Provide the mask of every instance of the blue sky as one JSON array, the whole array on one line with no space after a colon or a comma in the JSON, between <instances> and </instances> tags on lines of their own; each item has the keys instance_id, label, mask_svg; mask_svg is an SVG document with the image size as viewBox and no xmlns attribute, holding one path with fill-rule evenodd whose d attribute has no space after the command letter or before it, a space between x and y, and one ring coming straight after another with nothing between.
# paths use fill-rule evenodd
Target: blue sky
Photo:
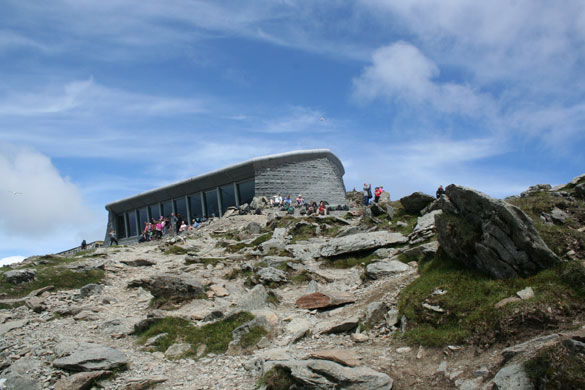
<instances>
[{"instance_id":1,"label":"blue sky","mask_svg":"<svg viewBox=\"0 0 585 390\"><path fill-rule=\"evenodd\" d=\"M57 252L105 236L105 204L124 197L262 155L302 149L329 148L344 162L346 189L359 188L364 181L384 185L394 200L415 191L433 192L439 184L454 183L471 186L498 198L518 193L536 183L560 184L585 171L585 4L581 1L491 1L369 0L347 1L129 1L57 0L50 2L0 1L0 258Z\"/></svg>"}]
</instances>

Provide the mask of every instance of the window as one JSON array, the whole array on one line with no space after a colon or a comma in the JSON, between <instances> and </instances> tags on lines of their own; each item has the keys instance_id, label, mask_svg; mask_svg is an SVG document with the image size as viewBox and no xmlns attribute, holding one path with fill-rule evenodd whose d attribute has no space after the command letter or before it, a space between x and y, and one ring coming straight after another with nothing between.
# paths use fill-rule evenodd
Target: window
<instances>
[{"instance_id":1,"label":"window","mask_svg":"<svg viewBox=\"0 0 585 390\"><path fill-rule=\"evenodd\" d=\"M147 208L145 207L140 209L139 210L139 231L141 232L143 231L145 227L145 223L148 222L148 217Z\"/></svg>"},{"instance_id":2,"label":"window","mask_svg":"<svg viewBox=\"0 0 585 390\"><path fill-rule=\"evenodd\" d=\"M181 219L184 220L187 218L187 211L185 198L175 199L175 214L178 218L179 214Z\"/></svg>"},{"instance_id":3,"label":"window","mask_svg":"<svg viewBox=\"0 0 585 390\"><path fill-rule=\"evenodd\" d=\"M233 184L230 184L220 187L220 194L221 198L222 214L223 212L224 214L228 207L232 206L236 206L236 201L235 197L234 186Z\"/></svg>"},{"instance_id":4,"label":"window","mask_svg":"<svg viewBox=\"0 0 585 390\"><path fill-rule=\"evenodd\" d=\"M171 201L167 201L167 202L162 203L162 215L165 217L170 217L171 213L173 212L172 207L172 203Z\"/></svg>"},{"instance_id":5,"label":"window","mask_svg":"<svg viewBox=\"0 0 585 390\"><path fill-rule=\"evenodd\" d=\"M150 212L150 216L156 220L158 220L161 215L160 210L160 205L158 204L154 205L149 206Z\"/></svg>"},{"instance_id":6,"label":"window","mask_svg":"<svg viewBox=\"0 0 585 390\"><path fill-rule=\"evenodd\" d=\"M219 212L217 196L217 191L215 190L210 190L212 191L208 191L204 192L205 203L206 207L206 216L209 217L215 216L217 217L219 216Z\"/></svg>"},{"instance_id":7,"label":"window","mask_svg":"<svg viewBox=\"0 0 585 390\"><path fill-rule=\"evenodd\" d=\"M126 212L128 224L127 230L128 232L128 237L136 236L138 234L137 231L137 227L136 222L137 222L135 209L134 210L127 213Z\"/></svg>"},{"instance_id":8,"label":"window","mask_svg":"<svg viewBox=\"0 0 585 390\"><path fill-rule=\"evenodd\" d=\"M122 239L122 238L126 238L126 229L124 217L124 214L117 216L117 229L116 234L117 232L117 238Z\"/></svg>"},{"instance_id":9,"label":"window","mask_svg":"<svg viewBox=\"0 0 585 390\"><path fill-rule=\"evenodd\" d=\"M190 208L191 213L189 222L193 219L197 218L201 218L203 215L201 199L201 193L200 193L189 196Z\"/></svg>"},{"instance_id":10,"label":"window","mask_svg":"<svg viewBox=\"0 0 585 390\"><path fill-rule=\"evenodd\" d=\"M255 194L255 183L253 179L237 184L238 192L238 196L240 205L247 203L250 204Z\"/></svg>"}]
</instances>

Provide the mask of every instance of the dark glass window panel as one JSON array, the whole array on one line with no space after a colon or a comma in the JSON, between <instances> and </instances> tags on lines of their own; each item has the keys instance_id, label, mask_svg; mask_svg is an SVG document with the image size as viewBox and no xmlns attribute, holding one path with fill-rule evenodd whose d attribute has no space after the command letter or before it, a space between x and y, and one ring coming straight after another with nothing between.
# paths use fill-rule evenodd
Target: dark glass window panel
<instances>
[{"instance_id":1,"label":"dark glass window panel","mask_svg":"<svg viewBox=\"0 0 585 390\"><path fill-rule=\"evenodd\" d=\"M145 226L145 222L148 222L148 216L147 209L146 207L144 208L139 209L139 228L141 232L144 230Z\"/></svg>"},{"instance_id":2,"label":"dark glass window panel","mask_svg":"<svg viewBox=\"0 0 585 390\"><path fill-rule=\"evenodd\" d=\"M206 191L204 194L206 209L206 213L207 217L211 217L214 216L218 217L219 216L219 212L217 196L217 192L216 190L212 190L210 191Z\"/></svg>"},{"instance_id":3,"label":"dark glass window panel","mask_svg":"<svg viewBox=\"0 0 585 390\"><path fill-rule=\"evenodd\" d=\"M117 229L116 234L117 232L117 238L126 238L126 228L125 224L124 215L123 214L117 216Z\"/></svg>"},{"instance_id":4,"label":"dark glass window panel","mask_svg":"<svg viewBox=\"0 0 585 390\"><path fill-rule=\"evenodd\" d=\"M236 206L236 204L234 188L233 184L231 184L220 187L220 194L221 198L222 214L226 211L228 207L232 206Z\"/></svg>"},{"instance_id":5,"label":"dark glass window panel","mask_svg":"<svg viewBox=\"0 0 585 390\"><path fill-rule=\"evenodd\" d=\"M201 198L201 193L199 193L188 197L189 198L191 215L190 218L190 222L192 221L191 220L196 218L200 218L203 216Z\"/></svg>"},{"instance_id":6,"label":"dark glass window panel","mask_svg":"<svg viewBox=\"0 0 585 390\"><path fill-rule=\"evenodd\" d=\"M129 232L128 236L130 237L138 235L137 230L136 222L137 222L135 210L127 213L128 227L127 231Z\"/></svg>"},{"instance_id":7,"label":"dark glass window panel","mask_svg":"<svg viewBox=\"0 0 585 390\"><path fill-rule=\"evenodd\" d=\"M180 215L183 221L187 217L187 213L186 202L184 198L180 198L180 199L175 200L175 211L177 216Z\"/></svg>"},{"instance_id":8,"label":"dark glass window panel","mask_svg":"<svg viewBox=\"0 0 585 390\"><path fill-rule=\"evenodd\" d=\"M161 215L160 211L160 207L157 203L156 205L153 205L149 206L151 217L151 218L155 218L153 219L158 220Z\"/></svg>"},{"instance_id":9,"label":"dark glass window panel","mask_svg":"<svg viewBox=\"0 0 585 390\"><path fill-rule=\"evenodd\" d=\"M253 199L255 193L255 189L254 188L255 184L254 180L250 180L237 184L238 189L238 193L239 201L240 205L247 203L249 204Z\"/></svg>"},{"instance_id":10,"label":"dark glass window panel","mask_svg":"<svg viewBox=\"0 0 585 390\"><path fill-rule=\"evenodd\" d=\"M167 202L162 203L162 208L163 214L161 214L165 217L170 217L172 212L172 203L171 201L167 201Z\"/></svg>"}]
</instances>

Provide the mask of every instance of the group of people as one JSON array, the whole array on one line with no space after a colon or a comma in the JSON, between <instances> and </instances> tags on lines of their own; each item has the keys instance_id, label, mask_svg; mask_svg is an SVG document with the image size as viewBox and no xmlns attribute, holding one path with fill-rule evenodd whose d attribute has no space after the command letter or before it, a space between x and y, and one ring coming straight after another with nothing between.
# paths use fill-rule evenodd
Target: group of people
<instances>
[{"instance_id":1,"label":"group of people","mask_svg":"<svg viewBox=\"0 0 585 390\"><path fill-rule=\"evenodd\" d=\"M371 184L365 183L364 184L364 185L362 193L363 193L364 205L367 206L370 204L370 198L371 200L373 196L374 197L374 201L376 204L379 200L381 196L384 191L383 186L375 187L375 189L373 194L372 196Z\"/></svg>"},{"instance_id":2,"label":"group of people","mask_svg":"<svg viewBox=\"0 0 585 390\"><path fill-rule=\"evenodd\" d=\"M202 223L207 221L206 217L192 219L190 224L187 223L180 214L171 213L169 217L160 216L159 219L152 218L151 221L145 221L143 229L137 241L142 242L160 239L167 234L174 235L194 230ZM117 235L115 230L111 230L109 233L110 239L110 245L118 245Z\"/></svg>"},{"instance_id":3,"label":"group of people","mask_svg":"<svg viewBox=\"0 0 585 390\"><path fill-rule=\"evenodd\" d=\"M327 214L327 205L325 201L322 201L318 204L313 200L306 202L300 193L293 202L291 195L287 195L283 198L280 193L278 193L269 199L270 205L273 207L280 207L282 211L287 211L288 214L294 214L295 208L301 208L300 214L304 215L306 214L310 215L314 214L325 215Z\"/></svg>"}]
</instances>

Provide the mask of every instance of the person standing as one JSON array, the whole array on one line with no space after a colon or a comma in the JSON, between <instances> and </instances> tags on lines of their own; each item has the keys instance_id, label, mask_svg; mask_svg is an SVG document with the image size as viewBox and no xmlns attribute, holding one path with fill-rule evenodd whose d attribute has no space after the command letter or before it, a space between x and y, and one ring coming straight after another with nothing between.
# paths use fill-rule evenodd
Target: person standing
<instances>
[{"instance_id":1,"label":"person standing","mask_svg":"<svg viewBox=\"0 0 585 390\"><path fill-rule=\"evenodd\" d=\"M369 205L369 201L372 197L371 186L371 184L364 183L363 192L362 190L364 201L364 205L367 206Z\"/></svg>"},{"instance_id":2,"label":"person standing","mask_svg":"<svg viewBox=\"0 0 585 390\"><path fill-rule=\"evenodd\" d=\"M178 219L172 211L170 219L170 226L169 226L171 234L174 236L176 233L176 229L178 221Z\"/></svg>"},{"instance_id":3,"label":"person standing","mask_svg":"<svg viewBox=\"0 0 585 390\"><path fill-rule=\"evenodd\" d=\"M111 230L109 234L110 234L110 242L109 246L113 246L112 245L114 241L116 245L119 245L118 241L116 237L116 232L115 230Z\"/></svg>"},{"instance_id":4,"label":"person standing","mask_svg":"<svg viewBox=\"0 0 585 390\"><path fill-rule=\"evenodd\" d=\"M444 190L442 185L440 185L436 192L436 197L437 199L441 197L445 192L445 190Z\"/></svg>"},{"instance_id":5,"label":"person standing","mask_svg":"<svg viewBox=\"0 0 585 390\"><path fill-rule=\"evenodd\" d=\"M374 202L377 203L378 203L379 200L382 193L383 192L382 187L377 187L375 188L374 197Z\"/></svg>"}]
</instances>

